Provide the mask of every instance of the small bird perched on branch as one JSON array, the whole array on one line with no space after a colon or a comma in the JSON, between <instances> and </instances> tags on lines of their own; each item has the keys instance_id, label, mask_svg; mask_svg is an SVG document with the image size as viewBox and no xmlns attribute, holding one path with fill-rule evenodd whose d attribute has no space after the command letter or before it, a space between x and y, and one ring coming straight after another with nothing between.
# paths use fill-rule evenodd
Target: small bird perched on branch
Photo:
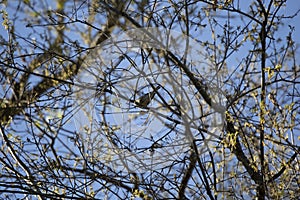
<instances>
[{"instance_id":1,"label":"small bird perched on branch","mask_svg":"<svg viewBox=\"0 0 300 200\"><path fill-rule=\"evenodd\" d=\"M160 88L160 86L156 86L158 87L155 87L153 91L145 94L138 99L133 102L137 105L136 106L145 109L143 108L147 108L147 107L150 103L151 101L154 97L157 92Z\"/></svg>"}]
</instances>

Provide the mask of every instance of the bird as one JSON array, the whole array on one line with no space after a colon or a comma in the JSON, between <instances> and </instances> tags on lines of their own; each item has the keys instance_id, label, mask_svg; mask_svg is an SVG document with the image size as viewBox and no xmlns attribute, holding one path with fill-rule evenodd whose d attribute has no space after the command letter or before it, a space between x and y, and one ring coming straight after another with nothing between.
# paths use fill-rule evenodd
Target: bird
<instances>
[{"instance_id":1,"label":"bird","mask_svg":"<svg viewBox=\"0 0 300 200\"><path fill-rule=\"evenodd\" d=\"M137 107L145 109L149 105L151 101L154 97L157 92L157 91L162 87L158 86L156 87L155 87L153 91L145 94L138 99L134 101L134 102Z\"/></svg>"},{"instance_id":2,"label":"bird","mask_svg":"<svg viewBox=\"0 0 300 200\"><path fill-rule=\"evenodd\" d=\"M282 112L282 108L278 103L275 96L275 92L270 92L268 95L269 100L273 103L274 106L278 108L280 112Z\"/></svg>"}]
</instances>

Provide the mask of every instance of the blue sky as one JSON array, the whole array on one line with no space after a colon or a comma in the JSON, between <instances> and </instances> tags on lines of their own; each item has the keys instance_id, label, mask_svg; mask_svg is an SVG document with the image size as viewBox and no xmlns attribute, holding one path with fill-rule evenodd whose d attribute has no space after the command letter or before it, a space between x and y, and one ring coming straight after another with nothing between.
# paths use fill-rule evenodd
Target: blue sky
<instances>
[{"instance_id":1,"label":"blue sky","mask_svg":"<svg viewBox=\"0 0 300 200\"><path fill-rule=\"evenodd\" d=\"M299 8L300 10L300 5L298 1L292 0L288 0L285 8L282 8L280 12L285 15L289 15L294 14ZM287 25L295 26L295 35L300 35L300 12L295 18L291 19L285 19L284 22ZM23 35L23 36L30 33L32 29L25 26L28 25L21 21L17 20L15 22L16 27L15 27L17 32ZM4 5L0 3L0 9L4 9L8 11L9 16L11 19L16 17L16 19L20 19L21 18L20 14L22 13L20 11L16 13L16 10L11 10L10 8L6 9ZM7 32L1 24L0 29L0 33L2 37L7 38ZM287 28L282 28L279 32L280 36L281 34L285 35L289 32ZM296 41L298 38L298 44L300 41L299 37L295 37ZM2 25L3 20L2 17L0 21ZM54 1L50 1L50 3L54 4ZM55 5L52 5L53 10L55 7ZM51 4L49 4L49 5L51 9ZM243 6L244 5L240 6L243 7ZM218 12L215 13L218 14ZM246 6L249 4L245 5Z\"/></svg>"},{"instance_id":2,"label":"blue sky","mask_svg":"<svg viewBox=\"0 0 300 200\"><path fill-rule=\"evenodd\" d=\"M295 27L295 31L293 35L294 36L293 38L297 44L298 46L300 42L300 36L299 38L300 32L300 14L298 14L295 18L291 19L288 19L284 21L285 25L279 28L278 35L282 36L284 37L288 35L289 30L288 25L293 26ZM299 1L293 0L289 0L286 8L282 9L282 12L286 15L293 13L295 13L300 7ZM15 23L16 27L15 28L18 33L23 36L27 36L26 35L31 33L32 31L30 27L26 27L26 23L25 25L22 21L17 20ZM8 36L7 32L2 25L1 27L0 25L0 33L2 37L6 40L7 40ZM14 17L23 17L21 16L14 16L15 11L11 10L8 10L9 16L9 17L13 18ZM245 56L245 51L241 51L235 56L241 58L244 54ZM203 35L205 35L204 37L210 38L210 34L208 36L204 29L203 31ZM32 37L38 39L38 37L37 36L33 34ZM234 59L232 59L231 64L234 65ZM204 39L206 38L202 38L200 39Z\"/></svg>"}]
</instances>

